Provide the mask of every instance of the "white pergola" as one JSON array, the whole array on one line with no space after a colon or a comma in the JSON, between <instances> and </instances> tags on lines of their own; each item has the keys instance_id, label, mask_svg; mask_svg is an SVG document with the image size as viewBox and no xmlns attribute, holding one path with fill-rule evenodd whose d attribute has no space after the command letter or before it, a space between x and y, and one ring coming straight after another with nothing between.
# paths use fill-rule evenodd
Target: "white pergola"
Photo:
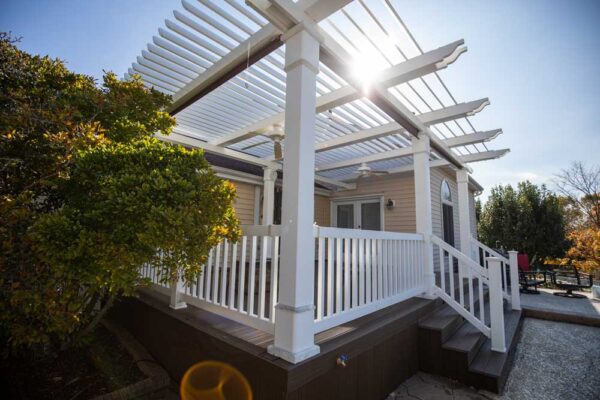
<instances>
[{"instance_id":1,"label":"white pergola","mask_svg":"<svg viewBox=\"0 0 600 400\"><path fill-rule=\"evenodd\" d=\"M247 0L245 4L239 0L182 0L182 9L174 12L129 70L129 75L139 74L146 84L173 96L171 111L178 123L173 135L160 138L265 167L265 216L272 215L274 171L283 170L283 195L280 293L274 344L269 351L289 361L297 362L319 352L310 329L312 322L314 269L314 242L305 239L313 233L314 181L335 190L353 188L356 167L365 162L374 169L395 172L414 170L415 180L417 232L429 237L432 231L431 213L430 170L432 166L450 165L457 171L461 243L466 246L471 236L469 220L468 183L469 163L502 157L509 149L489 150L486 144L501 133L500 129L481 131L474 128L469 118L490 104L487 98L458 103L437 72L454 63L467 49L461 39L432 50L423 51L401 18L393 0ZM276 124L283 125L284 158L280 161L273 158L273 142L268 132ZM433 261L428 250L426 278L433 281Z\"/></svg>"}]
</instances>

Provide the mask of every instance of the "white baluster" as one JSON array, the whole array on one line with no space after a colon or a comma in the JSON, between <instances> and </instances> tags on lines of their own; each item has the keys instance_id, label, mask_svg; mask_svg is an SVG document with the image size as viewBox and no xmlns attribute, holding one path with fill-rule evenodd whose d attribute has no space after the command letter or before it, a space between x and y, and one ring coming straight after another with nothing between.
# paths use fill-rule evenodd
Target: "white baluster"
<instances>
[{"instance_id":1,"label":"white baluster","mask_svg":"<svg viewBox=\"0 0 600 400\"><path fill-rule=\"evenodd\" d=\"M489 284L490 308L491 336L491 350L499 352L506 352L504 325L503 300L502 281L501 260L495 257L488 257L487 260L488 264Z\"/></svg>"},{"instance_id":2,"label":"white baluster","mask_svg":"<svg viewBox=\"0 0 600 400\"><path fill-rule=\"evenodd\" d=\"M237 243L232 244L232 259L230 271L229 284L229 298L228 305L230 309L235 310L235 301L236 281L237 259L237 253L238 249L237 247Z\"/></svg>"},{"instance_id":3,"label":"white baluster","mask_svg":"<svg viewBox=\"0 0 600 400\"><path fill-rule=\"evenodd\" d=\"M334 289L333 285L334 255L333 247L334 243L334 238L330 237L327 240L327 312L327 316L333 316L333 303Z\"/></svg>"}]
</instances>

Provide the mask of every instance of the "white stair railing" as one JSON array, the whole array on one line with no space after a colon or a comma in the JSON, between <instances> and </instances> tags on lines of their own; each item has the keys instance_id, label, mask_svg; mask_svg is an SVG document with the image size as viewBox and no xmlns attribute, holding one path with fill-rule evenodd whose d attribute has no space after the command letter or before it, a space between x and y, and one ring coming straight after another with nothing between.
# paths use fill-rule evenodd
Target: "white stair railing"
<instances>
[{"instance_id":1,"label":"white stair railing","mask_svg":"<svg viewBox=\"0 0 600 400\"><path fill-rule=\"evenodd\" d=\"M487 259L489 268L484 268L468 256L464 254L435 235L431 235L431 241L433 245L434 256L436 251L439 258L439 275L433 292L470 323L488 337L491 338L493 351L505 352L503 300L501 270L499 266L500 260L493 258ZM488 294L490 300L488 312L486 311L485 292L486 288L489 289ZM466 277L459 272L458 278L454 276L455 262L459 265L458 271L464 271ZM479 303L475 306L475 295ZM467 291L465 294L465 281Z\"/></svg>"},{"instance_id":2,"label":"white stair railing","mask_svg":"<svg viewBox=\"0 0 600 400\"><path fill-rule=\"evenodd\" d=\"M480 242L472 237L471 242L472 248L476 259L483 268L488 268L488 264L487 260L490 256L498 259L500 263L503 296L506 300L511 302L511 306L514 311L520 309L519 284L517 253L516 251L509 251L509 257L508 259L488 246Z\"/></svg>"}]
</instances>

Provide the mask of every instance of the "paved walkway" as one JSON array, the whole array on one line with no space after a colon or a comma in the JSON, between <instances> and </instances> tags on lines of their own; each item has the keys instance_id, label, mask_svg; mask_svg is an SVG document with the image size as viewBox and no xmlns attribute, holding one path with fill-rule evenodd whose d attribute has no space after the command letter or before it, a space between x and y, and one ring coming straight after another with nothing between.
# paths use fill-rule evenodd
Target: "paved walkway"
<instances>
[{"instance_id":1,"label":"paved walkway","mask_svg":"<svg viewBox=\"0 0 600 400\"><path fill-rule=\"evenodd\" d=\"M513 365L502 397L488 392L479 391L447 379L419 372L400 386L389 396L387 400L410 399L433 400L458 399L549 400L570 400L600 399L600 328L527 318L523 323L522 333L516 348Z\"/></svg>"},{"instance_id":2,"label":"paved walkway","mask_svg":"<svg viewBox=\"0 0 600 400\"><path fill-rule=\"evenodd\" d=\"M557 290L541 288L539 290L540 294L521 294L521 306L528 308L532 308L552 311L557 313L570 314L574 313L600 319L600 300L592 299L590 292L576 292L576 293L585 295L586 299L567 298L553 295Z\"/></svg>"}]
</instances>

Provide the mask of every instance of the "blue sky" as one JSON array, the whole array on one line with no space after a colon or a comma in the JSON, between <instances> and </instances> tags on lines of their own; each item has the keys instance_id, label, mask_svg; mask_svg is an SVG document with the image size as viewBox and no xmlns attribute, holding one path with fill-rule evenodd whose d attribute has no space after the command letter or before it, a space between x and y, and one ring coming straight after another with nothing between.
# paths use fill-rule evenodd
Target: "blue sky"
<instances>
[{"instance_id":1,"label":"blue sky","mask_svg":"<svg viewBox=\"0 0 600 400\"><path fill-rule=\"evenodd\" d=\"M499 160L473 164L474 176L486 189L496 184L514 183L526 179L539 183L548 183L554 174L576 160L599 164L600 137L600 1L532 0L478 1L474 0L396 0L402 16L425 51L463 37L470 50L441 74L459 102L489 96L492 105L473 118L474 125L482 130L502 127L505 133L488 145L491 149L511 147L511 153ZM101 78L103 69L114 71L121 76L174 9L179 7L179 0L105 0L101 1L51 0L3 0L0 30L9 30L23 38L20 47L30 52L50 55L66 60L71 69Z\"/></svg>"}]
</instances>

